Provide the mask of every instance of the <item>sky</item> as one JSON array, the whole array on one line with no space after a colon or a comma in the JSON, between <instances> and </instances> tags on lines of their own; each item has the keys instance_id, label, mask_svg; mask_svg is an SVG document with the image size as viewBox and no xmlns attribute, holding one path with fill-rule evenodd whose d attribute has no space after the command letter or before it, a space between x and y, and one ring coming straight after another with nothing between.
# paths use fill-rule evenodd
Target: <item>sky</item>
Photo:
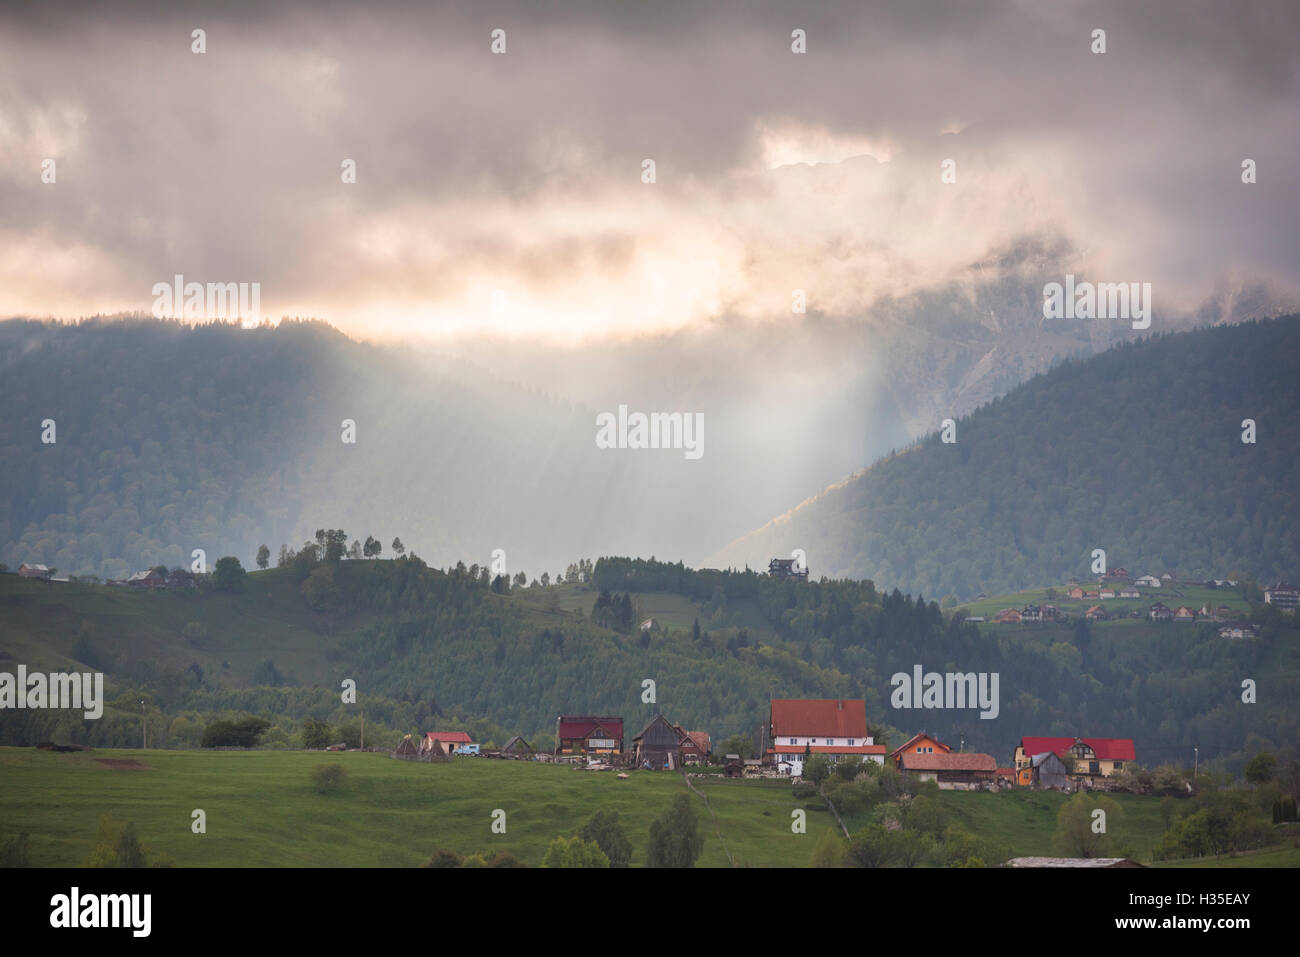
<instances>
[{"instance_id":1,"label":"sky","mask_svg":"<svg viewBox=\"0 0 1300 957\"><path fill-rule=\"evenodd\" d=\"M996 276L1005 251L1027 241L1068 249L1067 266L1104 280L1152 282L1158 308L1191 310L1225 280L1263 283L1280 303L1300 303L1298 62L1300 5L1284 2L1048 3L548 3L449 4L27 4L0 12L0 316L70 317L152 309L156 282L259 282L262 317L318 316L356 337L406 341L491 336L569 343L676 331L723 321L786 322L799 289L810 313L850 318L977 271ZM806 53L792 53L792 30L806 31ZM1257 182L1242 183L1243 160L1255 160ZM490 50L495 29L505 30L505 53ZM205 53L193 53L193 30L205 30ZM1105 53L1093 53L1095 29L1105 30ZM355 161L356 183L343 182L344 161ZM943 161L952 159L956 182L942 182ZM644 160L655 161L655 182L643 182ZM42 182L45 161L54 160L55 182Z\"/></svg>"}]
</instances>

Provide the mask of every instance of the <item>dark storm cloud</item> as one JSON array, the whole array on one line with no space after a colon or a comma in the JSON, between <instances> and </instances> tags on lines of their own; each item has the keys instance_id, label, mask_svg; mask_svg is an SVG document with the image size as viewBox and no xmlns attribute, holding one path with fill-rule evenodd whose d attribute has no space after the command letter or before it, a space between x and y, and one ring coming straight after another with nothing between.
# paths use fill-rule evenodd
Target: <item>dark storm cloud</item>
<instances>
[{"instance_id":1,"label":"dark storm cloud","mask_svg":"<svg viewBox=\"0 0 1300 957\"><path fill-rule=\"evenodd\" d=\"M1192 282L1222 268L1292 279L1297 266L1295 182L1298 6L1291 3L1040 4L1036 3L543 3L427 4L99 4L11 7L0 19L0 245L80 250L52 270L52 283L110 283L136 290L176 270L278 282L308 304L364 286L365 274L439 265L452 275L504 248L507 266L534 278L553 254L557 269L614 236L617 261L631 258L641 158L655 157L667 202L691 190L725 201L747 187L731 174L755 165L755 124L773 123L893 144L889 189L902 196L933 188L939 159L956 156L962 177L997 173L1011 211L1001 237L1044 225L1017 220L1026 194L1047 209L1059 192L1084 205L1074 217L1052 210L1053 226L1085 248L1124 243L1134 269ZM560 209L604 192L616 203L613 221L531 236L537 206ZM350 267L340 242L382 222L374 248L393 247L384 267ZM517 231L490 215L474 230L473 203L518 209ZM361 175L354 191L339 191L339 162L355 158ZM59 186L41 186L38 165L48 155L59 160ZM1239 182L1239 163L1248 156L1259 164L1259 184L1246 190ZM489 54L489 31L507 30L508 55ZM808 55L790 54L790 30L808 31ZM418 209L425 238L391 220ZM207 54L190 53L190 30L207 30ZM1108 53L1091 54L1089 32L1106 29ZM0 301L0 312L33 306L31 289L17 302ZM428 276L414 284L427 293L454 282ZM413 265L410 246L445 250Z\"/></svg>"}]
</instances>

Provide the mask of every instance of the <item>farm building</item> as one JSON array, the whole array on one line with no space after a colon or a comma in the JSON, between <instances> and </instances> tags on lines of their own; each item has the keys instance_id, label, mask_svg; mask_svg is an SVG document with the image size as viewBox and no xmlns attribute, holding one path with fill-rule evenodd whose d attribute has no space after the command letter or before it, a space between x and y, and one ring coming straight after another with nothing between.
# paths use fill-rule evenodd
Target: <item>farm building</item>
<instances>
[{"instance_id":1,"label":"farm building","mask_svg":"<svg viewBox=\"0 0 1300 957\"><path fill-rule=\"evenodd\" d=\"M127 583L131 587L151 589L165 587L166 583L164 576L156 569L148 569L133 574L128 578Z\"/></svg>"},{"instance_id":2,"label":"farm building","mask_svg":"<svg viewBox=\"0 0 1300 957\"><path fill-rule=\"evenodd\" d=\"M420 750L410 734L406 734L402 739L396 748L391 754L392 758L407 760L417 760L420 756Z\"/></svg>"},{"instance_id":3,"label":"farm building","mask_svg":"<svg viewBox=\"0 0 1300 957\"><path fill-rule=\"evenodd\" d=\"M556 755L617 757L623 753L623 717L617 716L561 715L557 720Z\"/></svg>"},{"instance_id":4,"label":"farm building","mask_svg":"<svg viewBox=\"0 0 1300 957\"><path fill-rule=\"evenodd\" d=\"M900 755L899 768L902 773L914 775L924 781L935 781L941 790L975 790L996 784L997 764L992 755L977 753L912 753L906 752Z\"/></svg>"},{"instance_id":5,"label":"farm building","mask_svg":"<svg viewBox=\"0 0 1300 957\"><path fill-rule=\"evenodd\" d=\"M1059 756L1051 751L1045 751L1031 756L1028 764L1017 771L1017 782L1020 786L1044 789L1064 790L1068 786L1067 768Z\"/></svg>"},{"instance_id":6,"label":"farm building","mask_svg":"<svg viewBox=\"0 0 1300 957\"><path fill-rule=\"evenodd\" d=\"M504 756L527 760L533 758L535 751L532 746L519 735L516 735L509 739L500 752Z\"/></svg>"},{"instance_id":7,"label":"farm building","mask_svg":"<svg viewBox=\"0 0 1300 957\"><path fill-rule=\"evenodd\" d=\"M52 572L46 565L38 563L22 563L19 568L18 573L21 577L48 580L51 576Z\"/></svg>"},{"instance_id":8,"label":"farm building","mask_svg":"<svg viewBox=\"0 0 1300 957\"><path fill-rule=\"evenodd\" d=\"M427 732L421 747L421 753L426 753L437 747L444 754L450 755L456 748L473 743L471 737L465 732L455 731L457 732Z\"/></svg>"},{"instance_id":9,"label":"farm building","mask_svg":"<svg viewBox=\"0 0 1300 957\"><path fill-rule=\"evenodd\" d=\"M680 730L665 719L662 714L655 714L633 740L633 763L635 767L651 770L678 770L682 765L681 747L683 734Z\"/></svg>"}]
</instances>

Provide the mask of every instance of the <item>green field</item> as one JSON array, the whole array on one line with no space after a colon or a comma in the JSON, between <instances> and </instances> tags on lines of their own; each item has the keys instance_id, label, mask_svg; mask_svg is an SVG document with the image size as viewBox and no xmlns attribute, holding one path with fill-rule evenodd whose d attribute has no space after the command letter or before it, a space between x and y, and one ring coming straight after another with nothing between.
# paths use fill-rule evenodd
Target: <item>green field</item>
<instances>
[{"instance_id":1,"label":"green field","mask_svg":"<svg viewBox=\"0 0 1300 957\"><path fill-rule=\"evenodd\" d=\"M1068 598L1069 584L1054 586L1055 597L1048 598L1048 587L1039 587L1007 595L998 595L958 605L953 609L965 611L969 616L982 616L990 620L1000 611L1007 608L1021 609L1028 604L1053 604L1072 619L1081 617L1092 605L1100 604L1109 616L1126 615L1135 610L1146 613L1151 605L1159 601L1174 609L1184 605L1198 611L1204 604L1213 609L1223 605L1245 618L1251 608L1235 589L1215 589L1196 583L1173 582L1158 588L1135 587L1142 597L1138 599L1076 600ZM1118 592L1123 586L1111 583L1099 586L1096 582L1086 582L1081 585L1087 589L1110 588Z\"/></svg>"},{"instance_id":2,"label":"green field","mask_svg":"<svg viewBox=\"0 0 1300 957\"><path fill-rule=\"evenodd\" d=\"M5 747L0 750L0 839L28 832L32 862L39 866L79 866L85 861L103 814L120 823L134 822L147 854L169 857L179 866L388 866L419 866L441 847L465 854L506 850L535 867L555 836L572 834L599 809L617 810L633 844L632 866L643 865L649 825L685 787L681 775L634 771L628 780L554 765L467 759L439 765L396 761L383 754L251 751L229 752L110 750L64 754ZM795 801L788 783L771 780L731 780L716 776L692 780L710 802L696 801L705 842L700 866L806 866L817 839L835 822L819 798ZM1056 815L1065 797L1054 793L1015 791L999 793L942 792L942 802L949 819L976 835L1002 842L1013 856L1050 855ZM1114 795L1125 813L1113 832L1144 861L1162 833L1158 798ZM1210 866L1297 866L1300 850L1282 848L1210 862ZM336 760L350 775L342 792L323 796L312 787L311 769ZM807 834L791 833L791 811L807 808ZM192 810L206 812L207 834L191 833ZM506 811L506 834L491 833L494 810ZM140 762L148 767L137 770L110 767L102 759Z\"/></svg>"}]
</instances>

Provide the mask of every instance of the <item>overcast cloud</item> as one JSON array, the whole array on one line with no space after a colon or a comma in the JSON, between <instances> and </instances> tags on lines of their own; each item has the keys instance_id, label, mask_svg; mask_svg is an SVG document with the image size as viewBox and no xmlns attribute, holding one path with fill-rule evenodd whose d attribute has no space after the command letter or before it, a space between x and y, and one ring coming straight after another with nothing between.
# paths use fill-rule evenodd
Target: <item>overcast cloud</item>
<instances>
[{"instance_id":1,"label":"overcast cloud","mask_svg":"<svg viewBox=\"0 0 1300 957\"><path fill-rule=\"evenodd\" d=\"M1225 275L1261 280L1293 298L1300 273L1296 40L1300 10L1294 3L932 4L553 4L529 2L450 5L95 5L5 12L0 18L0 315L74 315L151 307L151 286L180 272L193 281L260 281L263 315L318 315L355 334L431 334L460 330L554 335L676 327L717 316L788 317L791 289L806 288L811 309L838 315L862 314L877 300L947 281L1021 236L1058 237L1076 251L1081 273L1154 283L1164 306L1191 309ZM790 53L791 29L807 30L808 53ZM508 53L492 55L489 32L506 29ZM1258 162L1258 184L1240 183L1242 159ZM940 161L956 160L957 184L940 183ZM1106 29L1107 53L1090 53L1092 29ZM40 182L43 159L57 161L57 185ZM192 54L190 31L206 29L207 53ZM641 183L642 159L656 160L658 183ZM340 182L343 159L357 161L358 183ZM492 290L503 290L505 309L492 311Z\"/></svg>"}]
</instances>

